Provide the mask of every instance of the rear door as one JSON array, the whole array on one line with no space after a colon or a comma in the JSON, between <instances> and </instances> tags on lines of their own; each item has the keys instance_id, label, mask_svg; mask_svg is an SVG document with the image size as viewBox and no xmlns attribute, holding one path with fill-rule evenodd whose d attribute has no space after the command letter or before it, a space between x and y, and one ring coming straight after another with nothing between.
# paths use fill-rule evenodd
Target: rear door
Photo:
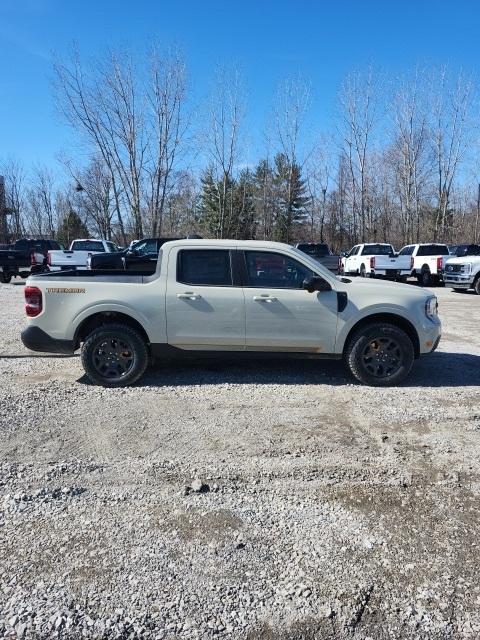
<instances>
[{"instance_id":1,"label":"rear door","mask_svg":"<svg viewBox=\"0 0 480 640\"><path fill-rule=\"evenodd\" d=\"M220 249L216 247L174 247L169 252L166 296L167 338L169 345L188 350L232 350L236 351L245 349L245 310L243 290L239 282L234 283L233 264L235 248L227 246Z\"/></svg>"},{"instance_id":2,"label":"rear door","mask_svg":"<svg viewBox=\"0 0 480 640\"><path fill-rule=\"evenodd\" d=\"M302 288L304 278L317 274L304 264L288 255L273 251L246 250L243 254L244 284L246 320L246 340L247 350L254 351L310 352L330 354L334 353L337 319L337 296L335 291L309 293Z\"/></svg>"}]
</instances>

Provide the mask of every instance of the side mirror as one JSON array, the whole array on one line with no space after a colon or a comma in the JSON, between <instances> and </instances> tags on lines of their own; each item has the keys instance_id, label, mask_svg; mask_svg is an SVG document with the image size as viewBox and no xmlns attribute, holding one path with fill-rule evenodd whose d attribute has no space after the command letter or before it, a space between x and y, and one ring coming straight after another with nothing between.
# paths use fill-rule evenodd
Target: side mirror
<instances>
[{"instance_id":1,"label":"side mirror","mask_svg":"<svg viewBox=\"0 0 480 640\"><path fill-rule=\"evenodd\" d=\"M331 285L326 281L322 278L318 276L312 276L307 278L303 282L303 288L310 293L317 291L319 292L324 291L331 291Z\"/></svg>"}]
</instances>

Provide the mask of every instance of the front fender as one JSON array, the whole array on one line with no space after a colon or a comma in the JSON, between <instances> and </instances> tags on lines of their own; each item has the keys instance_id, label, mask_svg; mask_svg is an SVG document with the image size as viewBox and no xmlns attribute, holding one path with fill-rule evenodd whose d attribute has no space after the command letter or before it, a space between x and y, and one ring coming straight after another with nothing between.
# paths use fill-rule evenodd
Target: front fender
<instances>
[{"instance_id":1,"label":"front fender","mask_svg":"<svg viewBox=\"0 0 480 640\"><path fill-rule=\"evenodd\" d=\"M353 327L369 317L374 321L374 316L387 314L396 316L408 322L415 330L418 333L416 326L417 322L413 314L409 312L408 308L398 305L389 303L381 304L373 304L359 310L350 300L343 314L339 314L337 328L337 336L335 349L336 353L342 353L344 349L346 340Z\"/></svg>"}]
</instances>

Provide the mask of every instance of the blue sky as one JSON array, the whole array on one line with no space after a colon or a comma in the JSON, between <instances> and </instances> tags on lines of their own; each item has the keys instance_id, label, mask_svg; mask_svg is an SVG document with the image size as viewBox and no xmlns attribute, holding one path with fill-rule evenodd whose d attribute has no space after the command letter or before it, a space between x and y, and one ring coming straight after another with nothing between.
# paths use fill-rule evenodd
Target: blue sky
<instances>
[{"instance_id":1,"label":"blue sky","mask_svg":"<svg viewBox=\"0 0 480 640\"><path fill-rule=\"evenodd\" d=\"M71 134L55 111L50 87L52 50L62 56L75 40L84 56L95 55L107 46L126 44L139 48L153 40L180 47L185 52L194 101L201 102L208 92L215 65L237 63L242 70L248 93L248 127L254 139L259 137L269 111L277 84L284 77L298 73L311 81L313 89L312 119L323 129L331 126L336 96L342 78L353 69L371 64L393 74L404 71L418 63L447 64L475 74L480 62L480 6L478 2L461 0L450 2L428 0L378 1L245 0L241 2L153 0L104 0L73 2L66 0L0 0L0 160L12 156L28 165L41 162L54 167L57 153L69 150Z\"/></svg>"}]
</instances>

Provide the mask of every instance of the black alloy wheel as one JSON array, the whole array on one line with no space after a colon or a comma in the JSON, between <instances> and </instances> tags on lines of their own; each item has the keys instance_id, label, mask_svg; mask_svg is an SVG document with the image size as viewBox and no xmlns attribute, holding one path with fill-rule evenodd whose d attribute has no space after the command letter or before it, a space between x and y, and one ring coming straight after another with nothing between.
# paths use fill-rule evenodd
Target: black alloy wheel
<instances>
[{"instance_id":1,"label":"black alloy wheel","mask_svg":"<svg viewBox=\"0 0 480 640\"><path fill-rule=\"evenodd\" d=\"M365 370L371 375L377 378L385 378L394 374L399 370L403 362L403 356L401 348L397 341L394 338L384 337L373 339L367 344L362 353L362 359Z\"/></svg>"},{"instance_id":2,"label":"black alloy wheel","mask_svg":"<svg viewBox=\"0 0 480 640\"><path fill-rule=\"evenodd\" d=\"M87 374L93 383L108 387L126 386L135 382L142 376L149 363L149 351L146 343L142 336L130 326L112 323L104 325L94 330L86 339L82 348L82 363Z\"/></svg>"},{"instance_id":3,"label":"black alloy wheel","mask_svg":"<svg viewBox=\"0 0 480 640\"><path fill-rule=\"evenodd\" d=\"M347 365L354 377L361 382L373 386L390 386L400 383L409 373L413 365L415 354L412 340L402 328L386 323L373 323L362 328L352 336L345 348L344 357Z\"/></svg>"}]
</instances>

